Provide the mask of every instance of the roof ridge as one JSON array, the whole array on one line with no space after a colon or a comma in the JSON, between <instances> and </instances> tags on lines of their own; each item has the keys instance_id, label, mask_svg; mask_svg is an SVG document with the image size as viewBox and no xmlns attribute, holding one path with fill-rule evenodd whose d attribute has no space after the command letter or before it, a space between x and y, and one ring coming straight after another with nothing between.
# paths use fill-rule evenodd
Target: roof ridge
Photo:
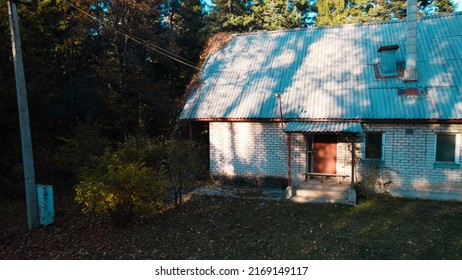
<instances>
[{"instance_id":1,"label":"roof ridge","mask_svg":"<svg viewBox=\"0 0 462 280\"><path fill-rule=\"evenodd\" d=\"M460 16L462 15L462 11L458 11L460 12L444 13L437 14L431 15L426 15L422 16L419 20L424 20L436 18L452 17L456 16Z\"/></svg>"},{"instance_id":2,"label":"roof ridge","mask_svg":"<svg viewBox=\"0 0 462 280\"><path fill-rule=\"evenodd\" d=\"M272 31L264 30L251 32L239 33L234 33L233 36L247 36L267 34L272 34L294 32L303 31L307 31L323 29L328 29L341 28L353 26L364 26L375 25L396 24L406 22L406 18L402 19L395 19L384 21L375 21L367 22L349 23L341 24L325 26L315 26L303 28L299 28L279 30L270 30ZM429 15L425 15L418 19L418 21L429 20L429 19L451 17L458 16L462 16L462 11L460 12L447 13L441 14Z\"/></svg>"},{"instance_id":3,"label":"roof ridge","mask_svg":"<svg viewBox=\"0 0 462 280\"><path fill-rule=\"evenodd\" d=\"M251 32L237 33L232 34L235 36L241 36L258 35L265 34L284 33L300 31L306 31L322 29L328 29L341 28L351 26L374 25L391 24L400 23L404 21L406 21L401 19L400 20L376 21L367 22L349 23L333 25L323 26L315 26L302 28L298 28L278 30L269 30L271 31L265 30Z\"/></svg>"}]
</instances>

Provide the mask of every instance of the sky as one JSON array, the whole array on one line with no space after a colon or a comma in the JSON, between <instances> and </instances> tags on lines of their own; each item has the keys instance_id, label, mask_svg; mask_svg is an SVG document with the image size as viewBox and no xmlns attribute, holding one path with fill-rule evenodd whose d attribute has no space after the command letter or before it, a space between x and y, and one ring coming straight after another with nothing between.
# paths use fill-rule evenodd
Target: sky
<instances>
[{"instance_id":1,"label":"sky","mask_svg":"<svg viewBox=\"0 0 462 280\"><path fill-rule=\"evenodd\" d=\"M456 11L462 11L462 0L453 0L453 1L456 5Z\"/></svg>"}]
</instances>

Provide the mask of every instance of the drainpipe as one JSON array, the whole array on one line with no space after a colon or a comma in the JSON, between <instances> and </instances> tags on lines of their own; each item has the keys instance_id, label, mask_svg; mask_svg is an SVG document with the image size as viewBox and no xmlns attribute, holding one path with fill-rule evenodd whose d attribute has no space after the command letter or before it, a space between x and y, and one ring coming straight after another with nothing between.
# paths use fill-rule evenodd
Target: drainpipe
<instances>
[{"instance_id":1,"label":"drainpipe","mask_svg":"<svg viewBox=\"0 0 462 280\"><path fill-rule=\"evenodd\" d=\"M287 151L288 159L287 163L288 165L288 188L291 188L292 184L291 167L291 134L290 132L285 134L287 134L287 145L288 153ZM283 117L282 102L282 98L281 94L276 94L276 96L278 100L279 109L280 119L281 130L283 131L284 126L283 122L284 118ZM289 197L293 196L292 195L291 192L288 196Z\"/></svg>"},{"instance_id":2,"label":"drainpipe","mask_svg":"<svg viewBox=\"0 0 462 280\"><path fill-rule=\"evenodd\" d=\"M292 185L291 167L291 134L289 133L287 133L287 138L288 156L288 187L291 187Z\"/></svg>"},{"instance_id":3,"label":"drainpipe","mask_svg":"<svg viewBox=\"0 0 462 280\"><path fill-rule=\"evenodd\" d=\"M278 100L279 110L280 118L281 130L283 130L283 119L282 102L282 98L281 94L276 94L276 96Z\"/></svg>"},{"instance_id":4,"label":"drainpipe","mask_svg":"<svg viewBox=\"0 0 462 280\"><path fill-rule=\"evenodd\" d=\"M351 189L354 189L355 179L355 135L353 134L352 133L351 140L352 138L351 143L352 146L351 153L352 162L351 167Z\"/></svg>"}]
</instances>

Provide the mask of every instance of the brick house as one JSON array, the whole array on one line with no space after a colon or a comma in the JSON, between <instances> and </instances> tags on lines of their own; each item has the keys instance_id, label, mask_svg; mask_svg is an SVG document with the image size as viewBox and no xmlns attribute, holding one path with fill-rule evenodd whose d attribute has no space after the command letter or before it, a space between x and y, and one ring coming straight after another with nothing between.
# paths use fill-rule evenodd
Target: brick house
<instances>
[{"instance_id":1,"label":"brick house","mask_svg":"<svg viewBox=\"0 0 462 280\"><path fill-rule=\"evenodd\" d=\"M437 199L462 200L461 134L462 128L462 13L416 18L415 8L410 4L407 21L400 20L378 23L354 24L270 32L262 32L233 35L229 42L208 56L199 75L199 84L190 93L180 117L183 121L208 123L210 147L210 171L212 175L239 176L261 176L283 178L291 188L303 182L307 174L322 174L345 175L352 184L374 178L374 183L383 183L391 194L398 196Z\"/></svg>"}]
</instances>

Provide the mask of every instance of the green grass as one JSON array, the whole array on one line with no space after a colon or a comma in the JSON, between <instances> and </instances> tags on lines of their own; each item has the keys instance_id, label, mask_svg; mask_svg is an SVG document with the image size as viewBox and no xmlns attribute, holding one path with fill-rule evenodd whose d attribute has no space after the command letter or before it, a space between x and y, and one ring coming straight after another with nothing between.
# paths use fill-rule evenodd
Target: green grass
<instances>
[{"instance_id":1,"label":"green grass","mask_svg":"<svg viewBox=\"0 0 462 280\"><path fill-rule=\"evenodd\" d=\"M213 197L195 197L184 205L180 211L170 210L158 216L153 220L139 219L131 228L114 230L105 220L81 214L75 207L60 213L54 226L31 233L24 230L9 231L0 246L0 258L41 259L237 259L460 259L462 254L462 203L384 198L364 201L355 206L331 204L297 204L286 201L267 201Z\"/></svg>"}]
</instances>

